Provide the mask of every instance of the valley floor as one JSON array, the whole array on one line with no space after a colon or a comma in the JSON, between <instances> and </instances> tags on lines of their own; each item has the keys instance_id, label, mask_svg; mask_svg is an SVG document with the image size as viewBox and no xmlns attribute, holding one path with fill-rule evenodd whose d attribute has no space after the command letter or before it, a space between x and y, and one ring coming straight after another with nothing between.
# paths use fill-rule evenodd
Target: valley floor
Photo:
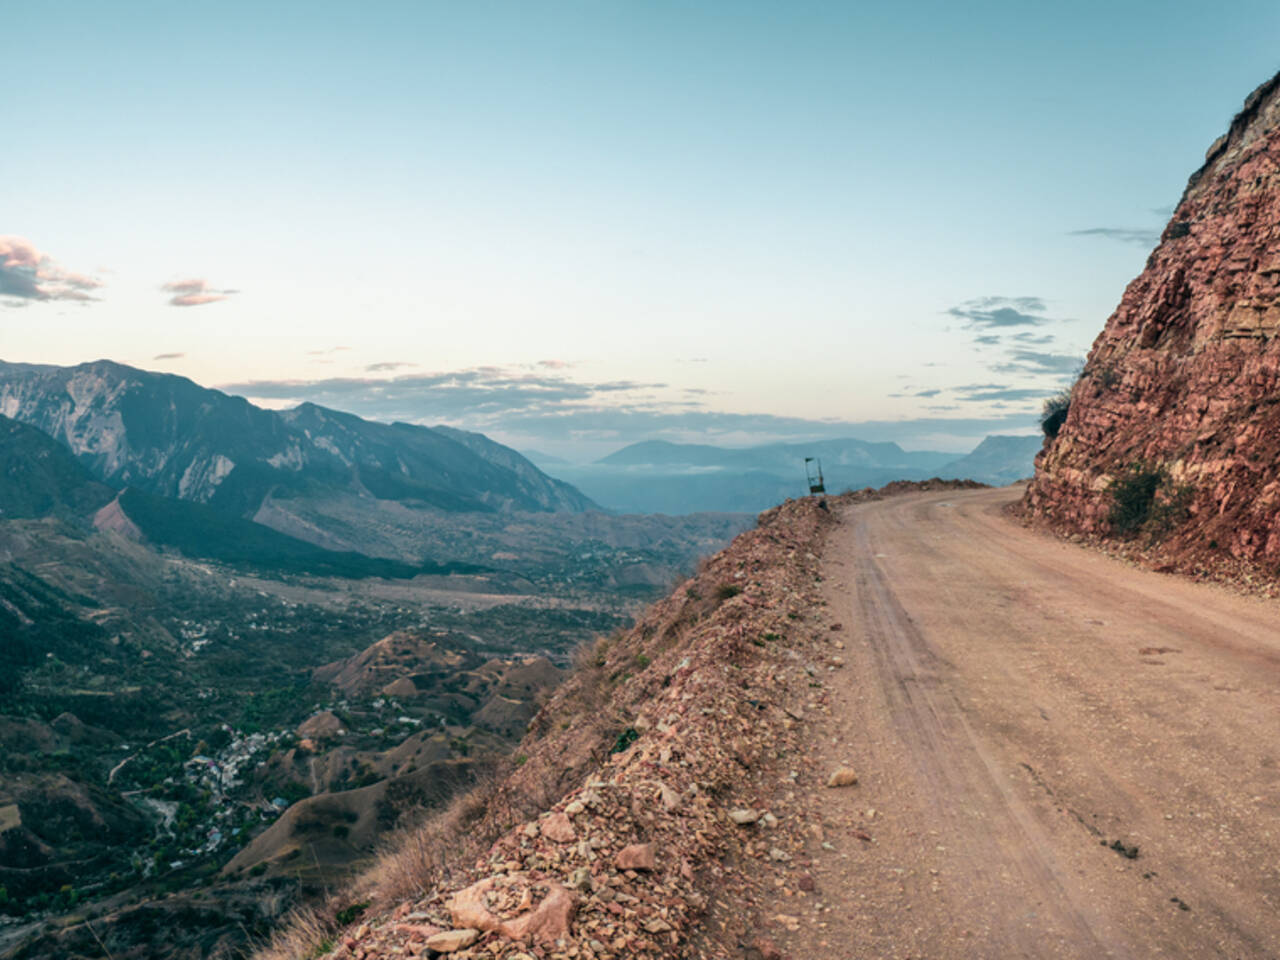
<instances>
[{"instance_id":1,"label":"valley floor","mask_svg":"<svg viewBox=\"0 0 1280 960\"><path fill-rule=\"evenodd\" d=\"M1146 570L1021 527L1003 513L1022 488L913 494L845 506L822 559L828 612L846 667L826 675L827 707L810 721L809 754L798 766L826 840L813 858L814 893L778 906L794 919L768 932L789 957L1115 957L1280 957L1280 617L1275 604ZM852 789L826 790L821 776L844 762L856 766L861 782Z\"/></svg>"}]
</instances>

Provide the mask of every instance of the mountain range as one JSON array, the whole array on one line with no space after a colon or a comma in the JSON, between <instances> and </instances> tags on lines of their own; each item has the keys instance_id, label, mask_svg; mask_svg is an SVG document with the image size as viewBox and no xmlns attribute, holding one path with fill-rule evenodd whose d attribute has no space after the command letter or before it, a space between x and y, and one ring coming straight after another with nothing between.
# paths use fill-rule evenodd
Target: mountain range
<instances>
[{"instance_id":1,"label":"mountain range","mask_svg":"<svg viewBox=\"0 0 1280 960\"><path fill-rule=\"evenodd\" d=\"M30 425L63 442L99 481L118 488L130 485L150 494L202 503L224 513L250 518L268 496L353 494L412 502L449 512L536 511L580 512L596 506L568 484L549 478L518 453L472 433L400 423L382 424L308 403L284 412L267 410L179 376L149 372L102 360L70 367L0 363L0 414Z\"/></svg>"},{"instance_id":2,"label":"mountain range","mask_svg":"<svg viewBox=\"0 0 1280 960\"><path fill-rule=\"evenodd\" d=\"M1039 436L988 436L971 453L959 458L953 453L933 451L906 451L894 442L869 442L851 438L799 443L777 443L744 448L728 448L711 445L648 441L629 445L591 464L573 465L532 452L529 456L550 473L572 483L597 502L620 512L681 514L702 511L759 512L785 499L806 494L805 458L819 459L828 492L879 486L896 480L969 479L1000 486L1030 476L1043 439Z\"/></svg>"},{"instance_id":3,"label":"mountain range","mask_svg":"<svg viewBox=\"0 0 1280 960\"><path fill-rule=\"evenodd\" d=\"M115 491L106 485L95 481L70 451L36 428L0 416L0 519L29 518L51 515L65 516L88 513L102 507L114 497Z\"/></svg>"}]
</instances>

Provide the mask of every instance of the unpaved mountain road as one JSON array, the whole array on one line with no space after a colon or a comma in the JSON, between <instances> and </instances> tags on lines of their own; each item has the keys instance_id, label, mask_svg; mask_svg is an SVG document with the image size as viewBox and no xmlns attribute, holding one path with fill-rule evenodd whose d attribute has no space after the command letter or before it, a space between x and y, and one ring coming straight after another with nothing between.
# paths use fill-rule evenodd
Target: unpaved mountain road
<instances>
[{"instance_id":1,"label":"unpaved mountain road","mask_svg":"<svg viewBox=\"0 0 1280 960\"><path fill-rule=\"evenodd\" d=\"M799 929L777 938L791 958L1029 958L1280 957L1280 605L1140 569L1017 525L1002 510L1022 492L1019 488L906 495L847 507L822 559L829 617L843 626L830 637L846 666L822 675L829 712L820 712L802 784L845 762L859 771L859 786L813 791L828 848L814 846L815 892L778 905L800 919Z\"/></svg>"}]
</instances>

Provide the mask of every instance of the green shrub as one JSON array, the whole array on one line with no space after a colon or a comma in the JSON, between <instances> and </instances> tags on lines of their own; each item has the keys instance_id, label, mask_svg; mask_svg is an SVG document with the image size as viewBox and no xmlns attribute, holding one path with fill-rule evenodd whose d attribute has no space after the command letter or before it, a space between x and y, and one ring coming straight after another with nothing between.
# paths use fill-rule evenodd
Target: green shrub
<instances>
[{"instance_id":1,"label":"green shrub","mask_svg":"<svg viewBox=\"0 0 1280 960\"><path fill-rule=\"evenodd\" d=\"M1114 533L1129 537L1143 530L1154 538L1165 535L1188 519L1195 490L1190 484L1174 484L1164 468L1139 461L1131 464L1115 477L1107 489L1111 499L1108 521Z\"/></svg>"},{"instance_id":2,"label":"green shrub","mask_svg":"<svg viewBox=\"0 0 1280 960\"><path fill-rule=\"evenodd\" d=\"M290 780L283 785L280 789L280 796L284 798L290 806L312 795L307 786L298 781Z\"/></svg>"},{"instance_id":3,"label":"green shrub","mask_svg":"<svg viewBox=\"0 0 1280 960\"><path fill-rule=\"evenodd\" d=\"M1157 491L1167 478L1163 469L1139 461L1131 464L1112 480L1107 489L1112 502L1107 519L1114 533L1127 536L1135 534L1148 522Z\"/></svg>"},{"instance_id":4,"label":"green shrub","mask_svg":"<svg viewBox=\"0 0 1280 960\"><path fill-rule=\"evenodd\" d=\"M717 589L717 598L721 601L728 600L742 593L742 587L732 584L722 584Z\"/></svg>"},{"instance_id":5,"label":"green shrub","mask_svg":"<svg viewBox=\"0 0 1280 960\"><path fill-rule=\"evenodd\" d=\"M619 734L610 750L610 754L614 754L623 752L639 739L639 732L633 728L628 727Z\"/></svg>"},{"instance_id":6,"label":"green shrub","mask_svg":"<svg viewBox=\"0 0 1280 960\"><path fill-rule=\"evenodd\" d=\"M1069 389L1064 389L1057 394L1044 400L1040 417L1040 426L1045 436L1051 439L1057 436L1066 420L1070 407L1071 393Z\"/></svg>"},{"instance_id":7,"label":"green shrub","mask_svg":"<svg viewBox=\"0 0 1280 960\"><path fill-rule=\"evenodd\" d=\"M1166 480L1158 489L1150 510L1147 528L1154 535L1164 535L1188 519L1190 512L1190 506L1194 496L1194 487L1188 484L1173 485L1171 481Z\"/></svg>"},{"instance_id":8,"label":"green shrub","mask_svg":"<svg viewBox=\"0 0 1280 960\"><path fill-rule=\"evenodd\" d=\"M345 926L349 925L362 916L365 911L369 906L369 902L361 902L352 904L338 911L335 917L336 922L341 926Z\"/></svg>"}]
</instances>

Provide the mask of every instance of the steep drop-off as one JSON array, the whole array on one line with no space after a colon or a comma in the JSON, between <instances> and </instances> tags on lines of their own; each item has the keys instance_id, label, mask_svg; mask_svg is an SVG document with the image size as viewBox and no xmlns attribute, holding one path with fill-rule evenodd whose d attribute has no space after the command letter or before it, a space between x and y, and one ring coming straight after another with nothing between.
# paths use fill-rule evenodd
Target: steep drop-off
<instances>
[{"instance_id":1,"label":"steep drop-off","mask_svg":"<svg viewBox=\"0 0 1280 960\"><path fill-rule=\"evenodd\" d=\"M819 558L840 506L916 489L965 489L975 484L933 481L788 502L761 515L757 528L742 534L624 632L605 637L584 651L577 668L532 720L509 771L447 814L399 837L376 868L312 917L284 930L258 960L298 960L302 957L364 958L448 954L463 960L557 957L606 960L641 957L724 956L727 946L751 941L776 902L780 884L806 889L808 864L822 835L798 811L794 768L808 715L822 711L829 673L843 666L841 626L829 622L820 593ZM371 904L359 922L349 921L351 903ZM778 956L763 940L754 955Z\"/></svg>"},{"instance_id":2,"label":"steep drop-off","mask_svg":"<svg viewBox=\"0 0 1280 960\"><path fill-rule=\"evenodd\" d=\"M1166 537L1169 553L1183 565L1216 559L1272 567L1280 558L1280 222L1280 74L1252 92L1225 135L1210 146L1204 166L1193 175L1143 273L1132 282L1095 343L1071 396L1070 410L1057 437L1046 444L1024 502L1031 514L1065 530L1093 535L1137 532ZM1143 480L1130 485L1127 515L1116 514L1116 478Z\"/></svg>"}]
</instances>

